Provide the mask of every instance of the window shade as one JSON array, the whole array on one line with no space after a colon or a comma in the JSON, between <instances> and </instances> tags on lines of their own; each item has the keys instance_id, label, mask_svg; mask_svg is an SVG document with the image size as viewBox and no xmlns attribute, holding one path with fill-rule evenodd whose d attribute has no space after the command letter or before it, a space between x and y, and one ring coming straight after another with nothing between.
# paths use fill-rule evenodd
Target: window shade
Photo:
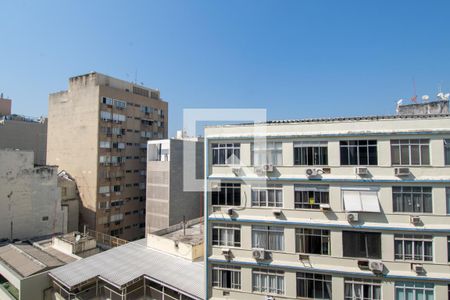
<instances>
[{"instance_id":1,"label":"window shade","mask_svg":"<svg viewBox=\"0 0 450 300\"><path fill-rule=\"evenodd\" d=\"M349 190L344 190L343 193L345 211L350 212L380 212L380 208L379 204L377 191Z\"/></svg>"}]
</instances>

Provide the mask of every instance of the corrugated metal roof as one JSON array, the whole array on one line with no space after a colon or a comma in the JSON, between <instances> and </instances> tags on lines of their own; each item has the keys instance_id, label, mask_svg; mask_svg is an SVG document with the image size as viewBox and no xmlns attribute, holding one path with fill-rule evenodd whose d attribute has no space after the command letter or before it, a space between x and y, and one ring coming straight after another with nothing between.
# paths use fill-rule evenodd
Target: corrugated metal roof
<instances>
[{"instance_id":1,"label":"corrugated metal roof","mask_svg":"<svg viewBox=\"0 0 450 300\"><path fill-rule=\"evenodd\" d=\"M142 276L147 276L195 297L202 299L204 295L204 266L203 262L194 262L155 250L146 246L146 239L141 240L129 243L66 265L50 271L51 276L64 285L69 288L73 288L83 282L96 277L100 277L112 284L120 287Z\"/></svg>"},{"instance_id":2,"label":"corrugated metal roof","mask_svg":"<svg viewBox=\"0 0 450 300\"><path fill-rule=\"evenodd\" d=\"M0 263L3 263L24 278L37 273L53 268L64 265L65 262L50 254L40 249L30 245L24 244L10 244L0 248Z\"/></svg>"}]
</instances>

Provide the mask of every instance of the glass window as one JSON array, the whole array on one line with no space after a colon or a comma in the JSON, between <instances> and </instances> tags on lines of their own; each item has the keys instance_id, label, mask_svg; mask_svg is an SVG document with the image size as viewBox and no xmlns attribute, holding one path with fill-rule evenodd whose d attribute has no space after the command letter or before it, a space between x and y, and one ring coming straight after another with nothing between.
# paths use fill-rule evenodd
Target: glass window
<instances>
[{"instance_id":1,"label":"glass window","mask_svg":"<svg viewBox=\"0 0 450 300\"><path fill-rule=\"evenodd\" d=\"M282 186L277 186L259 187L255 186L257 187L252 187L252 206L257 207L283 207L282 190Z\"/></svg>"},{"instance_id":2,"label":"glass window","mask_svg":"<svg viewBox=\"0 0 450 300\"><path fill-rule=\"evenodd\" d=\"M343 257L357 257L368 258L381 259L381 233L364 232L348 231L342 231L343 239Z\"/></svg>"},{"instance_id":3,"label":"glass window","mask_svg":"<svg viewBox=\"0 0 450 300\"><path fill-rule=\"evenodd\" d=\"M301 272L297 272L296 276L297 278L297 297L322 300L328 299L332 299L331 276L322 274Z\"/></svg>"},{"instance_id":4,"label":"glass window","mask_svg":"<svg viewBox=\"0 0 450 300\"><path fill-rule=\"evenodd\" d=\"M395 282L395 300L434 300L434 283L410 282Z\"/></svg>"},{"instance_id":5,"label":"glass window","mask_svg":"<svg viewBox=\"0 0 450 300\"><path fill-rule=\"evenodd\" d=\"M314 229L306 228L296 228L296 252L303 253L313 254L330 255L330 234L329 230Z\"/></svg>"},{"instance_id":6,"label":"glass window","mask_svg":"<svg viewBox=\"0 0 450 300\"><path fill-rule=\"evenodd\" d=\"M401 140L391 140L391 159L392 165L430 165L429 140L427 139L403 139Z\"/></svg>"},{"instance_id":7,"label":"glass window","mask_svg":"<svg viewBox=\"0 0 450 300\"><path fill-rule=\"evenodd\" d=\"M275 270L254 268L252 272L252 281L253 291L262 293L275 294L283 295L285 290L284 285L284 272Z\"/></svg>"},{"instance_id":8,"label":"glass window","mask_svg":"<svg viewBox=\"0 0 450 300\"><path fill-rule=\"evenodd\" d=\"M328 165L328 159L327 142L294 142L294 165L306 165L310 166L315 165Z\"/></svg>"},{"instance_id":9,"label":"glass window","mask_svg":"<svg viewBox=\"0 0 450 300\"><path fill-rule=\"evenodd\" d=\"M450 214L450 188L446 188L446 206L447 214Z\"/></svg>"},{"instance_id":10,"label":"glass window","mask_svg":"<svg viewBox=\"0 0 450 300\"><path fill-rule=\"evenodd\" d=\"M213 143L211 145L212 149L213 161L213 165L240 165L240 143L233 143L223 144Z\"/></svg>"},{"instance_id":11,"label":"glass window","mask_svg":"<svg viewBox=\"0 0 450 300\"><path fill-rule=\"evenodd\" d=\"M345 300L382 300L381 293L381 281L377 280L370 280L351 278L344 278L344 294Z\"/></svg>"},{"instance_id":12,"label":"glass window","mask_svg":"<svg viewBox=\"0 0 450 300\"><path fill-rule=\"evenodd\" d=\"M444 139L444 151L445 161L445 165L450 165L450 139L446 139L445 141Z\"/></svg>"},{"instance_id":13,"label":"glass window","mask_svg":"<svg viewBox=\"0 0 450 300\"><path fill-rule=\"evenodd\" d=\"M329 186L306 186L296 185L294 188L294 202L295 208L302 209L320 209L320 204L329 204Z\"/></svg>"},{"instance_id":14,"label":"glass window","mask_svg":"<svg viewBox=\"0 0 450 300\"><path fill-rule=\"evenodd\" d=\"M212 282L214 287L217 287L231 289L241 289L241 269L240 267L225 265L212 265Z\"/></svg>"},{"instance_id":15,"label":"glass window","mask_svg":"<svg viewBox=\"0 0 450 300\"><path fill-rule=\"evenodd\" d=\"M340 141L340 147L341 165L377 165L377 140L350 140L348 141Z\"/></svg>"},{"instance_id":16,"label":"glass window","mask_svg":"<svg viewBox=\"0 0 450 300\"><path fill-rule=\"evenodd\" d=\"M268 165L266 164L273 165L283 165L282 158L282 142L265 142L267 143L258 142L256 143L252 144L252 155L253 165L257 166Z\"/></svg>"},{"instance_id":17,"label":"glass window","mask_svg":"<svg viewBox=\"0 0 450 300\"><path fill-rule=\"evenodd\" d=\"M405 212L428 213L432 213L433 210L432 205L432 187L400 186L392 187L393 195L393 212Z\"/></svg>"},{"instance_id":18,"label":"glass window","mask_svg":"<svg viewBox=\"0 0 450 300\"><path fill-rule=\"evenodd\" d=\"M241 206L241 185L234 183L221 183L218 190L212 190L212 205L237 206Z\"/></svg>"},{"instance_id":19,"label":"glass window","mask_svg":"<svg viewBox=\"0 0 450 300\"><path fill-rule=\"evenodd\" d=\"M263 248L267 250L284 251L284 228L275 226L258 226L254 225L252 228L252 248Z\"/></svg>"},{"instance_id":20,"label":"glass window","mask_svg":"<svg viewBox=\"0 0 450 300\"><path fill-rule=\"evenodd\" d=\"M216 246L222 246L241 247L240 237L241 233L240 235L241 226L239 225L223 223L217 224L212 224L212 244Z\"/></svg>"},{"instance_id":21,"label":"glass window","mask_svg":"<svg viewBox=\"0 0 450 300\"><path fill-rule=\"evenodd\" d=\"M433 261L433 247L432 236L428 235L397 234L394 237L395 259L398 260L428 261Z\"/></svg>"}]
</instances>

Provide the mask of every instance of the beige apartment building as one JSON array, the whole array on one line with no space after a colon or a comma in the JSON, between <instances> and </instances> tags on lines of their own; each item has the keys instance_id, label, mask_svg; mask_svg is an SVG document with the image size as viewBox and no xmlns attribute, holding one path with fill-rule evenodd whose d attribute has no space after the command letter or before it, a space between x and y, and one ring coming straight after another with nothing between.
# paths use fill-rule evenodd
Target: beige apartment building
<instances>
[{"instance_id":1,"label":"beige apartment building","mask_svg":"<svg viewBox=\"0 0 450 300\"><path fill-rule=\"evenodd\" d=\"M208 147L206 174L209 190L205 195L207 199L206 261L207 297L214 299L387 299L448 299L450 278L450 114L429 114L368 117L275 121L252 125L231 125L208 127L205 131L205 143Z\"/></svg>"},{"instance_id":2,"label":"beige apartment building","mask_svg":"<svg viewBox=\"0 0 450 300\"><path fill-rule=\"evenodd\" d=\"M168 126L168 103L160 99L160 91L93 72L88 74L70 78L68 90L49 95L49 112L47 158L49 163L56 165L65 170L76 180L82 204L80 209L81 215L80 226L86 225L91 229L130 240L144 237L146 182L145 177L147 140L167 138Z\"/></svg>"}]
</instances>

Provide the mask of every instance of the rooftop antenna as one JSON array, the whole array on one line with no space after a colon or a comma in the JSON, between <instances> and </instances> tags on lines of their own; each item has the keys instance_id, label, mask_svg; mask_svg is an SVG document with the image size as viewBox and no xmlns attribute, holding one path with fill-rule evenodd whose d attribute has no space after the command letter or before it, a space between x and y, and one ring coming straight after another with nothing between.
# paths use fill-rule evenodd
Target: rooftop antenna
<instances>
[{"instance_id":1,"label":"rooftop antenna","mask_svg":"<svg viewBox=\"0 0 450 300\"><path fill-rule=\"evenodd\" d=\"M430 95L424 95L423 94L422 99L424 103L428 102L430 97L428 96Z\"/></svg>"},{"instance_id":2,"label":"rooftop antenna","mask_svg":"<svg viewBox=\"0 0 450 300\"><path fill-rule=\"evenodd\" d=\"M415 79L413 76L413 95L410 100L415 103L417 103L417 99L416 86Z\"/></svg>"}]
</instances>

